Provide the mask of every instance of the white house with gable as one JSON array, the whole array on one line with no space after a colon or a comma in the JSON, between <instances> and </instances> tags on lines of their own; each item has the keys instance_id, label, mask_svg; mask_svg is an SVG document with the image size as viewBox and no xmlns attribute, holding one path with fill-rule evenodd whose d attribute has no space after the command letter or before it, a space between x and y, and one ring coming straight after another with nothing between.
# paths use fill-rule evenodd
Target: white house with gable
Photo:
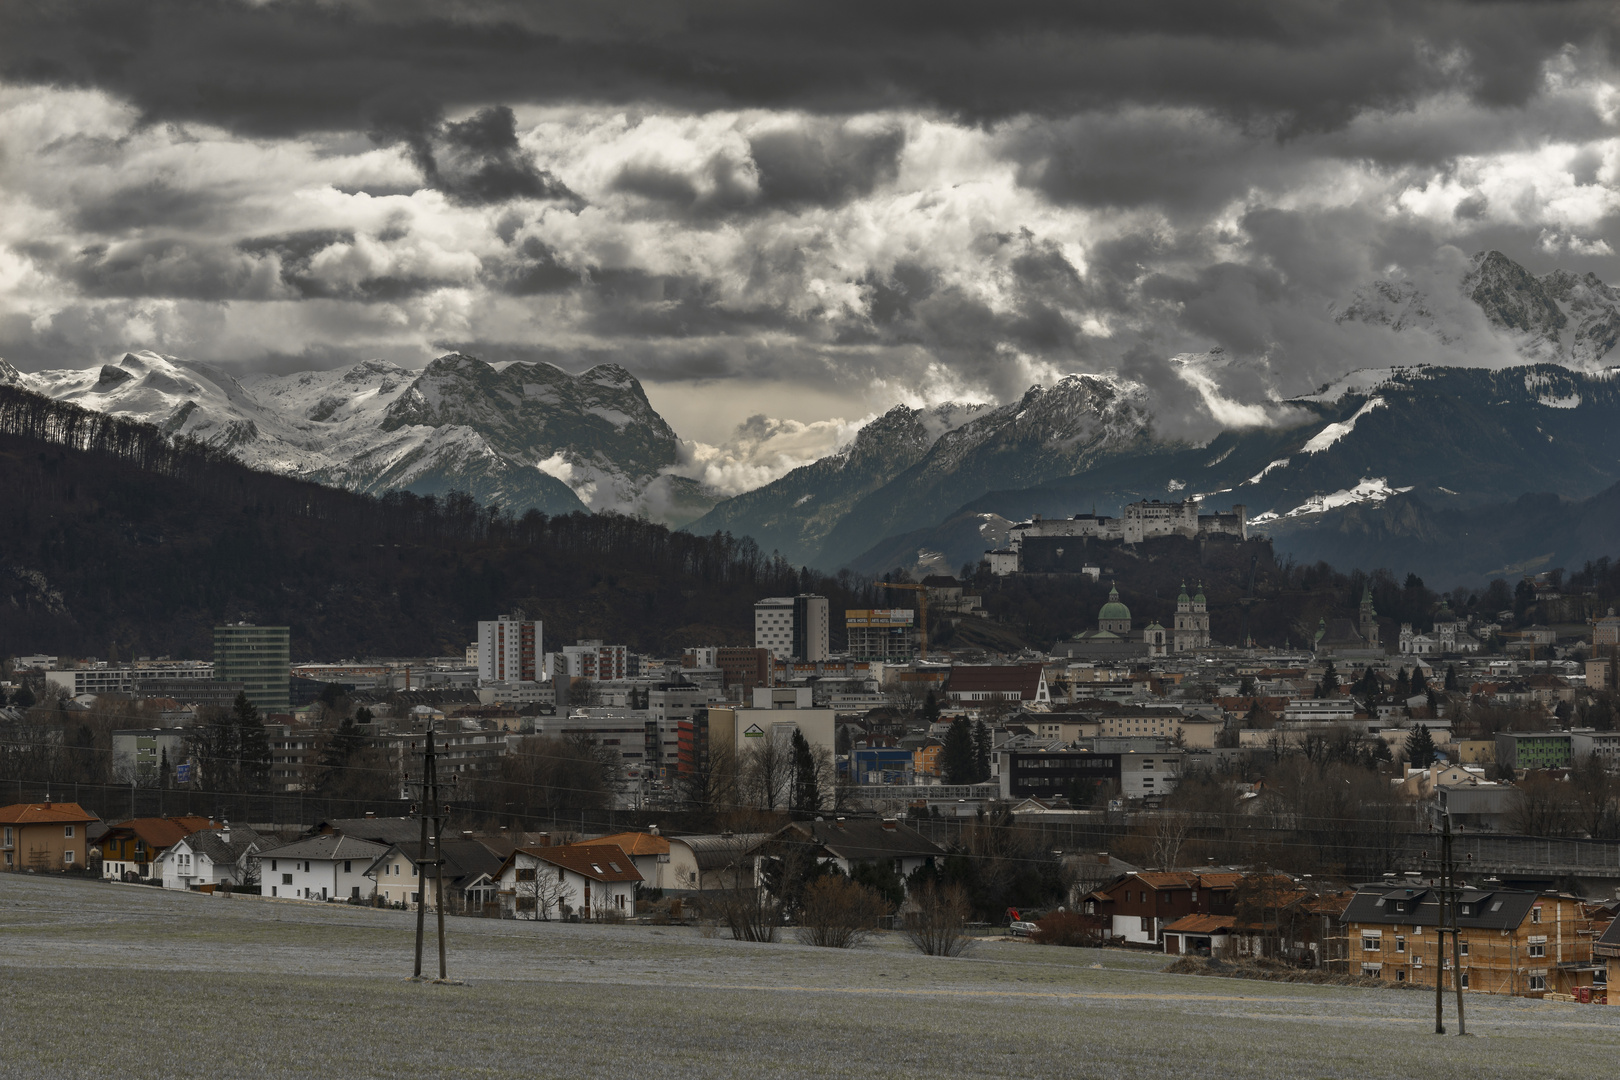
<instances>
[{"instance_id":1,"label":"white house with gable","mask_svg":"<svg viewBox=\"0 0 1620 1080\"><path fill-rule=\"evenodd\" d=\"M263 853L259 856L261 896L323 901L330 900L370 901L377 883L365 873L387 849L387 845L336 834L313 836Z\"/></svg>"}]
</instances>

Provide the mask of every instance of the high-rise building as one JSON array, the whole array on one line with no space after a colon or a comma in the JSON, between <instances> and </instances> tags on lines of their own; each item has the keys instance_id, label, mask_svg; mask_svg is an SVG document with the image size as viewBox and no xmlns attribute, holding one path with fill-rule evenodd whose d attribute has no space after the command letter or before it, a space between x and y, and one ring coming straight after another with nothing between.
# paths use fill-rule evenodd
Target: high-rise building
<instances>
[{"instance_id":1,"label":"high-rise building","mask_svg":"<svg viewBox=\"0 0 1620 1080\"><path fill-rule=\"evenodd\" d=\"M290 708L290 634L287 626L256 626L245 622L215 627L213 678L218 681L242 683L247 700L264 712L288 712Z\"/></svg>"},{"instance_id":2,"label":"high-rise building","mask_svg":"<svg viewBox=\"0 0 1620 1080\"><path fill-rule=\"evenodd\" d=\"M809 662L825 661L830 654L829 604L825 597L807 594L791 597L766 598L755 603L755 647L767 649L777 660Z\"/></svg>"},{"instance_id":3,"label":"high-rise building","mask_svg":"<svg viewBox=\"0 0 1620 1080\"><path fill-rule=\"evenodd\" d=\"M480 680L508 683L541 681L546 677L539 662L543 652L543 630L541 621L527 619L520 615L503 615L494 620L478 622L477 659Z\"/></svg>"},{"instance_id":4,"label":"high-rise building","mask_svg":"<svg viewBox=\"0 0 1620 1080\"><path fill-rule=\"evenodd\" d=\"M846 647L849 658L860 660L880 660L893 663L908 662L916 658L918 649L916 626L916 612L911 609L846 609Z\"/></svg>"},{"instance_id":5,"label":"high-rise building","mask_svg":"<svg viewBox=\"0 0 1620 1080\"><path fill-rule=\"evenodd\" d=\"M605 645L599 640L582 640L571 646L564 646L560 651L570 677L602 682L625 679L629 677L628 666L629 655L626 645Z\"/></svg>"}]
</instances>

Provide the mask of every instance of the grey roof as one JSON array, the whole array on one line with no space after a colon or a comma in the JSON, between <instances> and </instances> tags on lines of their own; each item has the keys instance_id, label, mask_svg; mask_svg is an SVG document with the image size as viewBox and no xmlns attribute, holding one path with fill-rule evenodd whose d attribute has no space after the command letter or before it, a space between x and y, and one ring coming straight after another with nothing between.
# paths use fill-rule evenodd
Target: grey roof
<instances>
[{"instance_id":1,"label":"grey roof","mask_svg":"<svg viewBox=\"0 0 1620 1080\"><path fill-rule=\"evenodd\" d=\"M483 875L494 875L501 867L503 860L479 841L458 838L442 840L442 851L445 864L445 879L448 887L466 887ZM416 864L432 863L434 856L431 840L424 855L420 851L419 837L409 843L389 845L373 862L380 862L393 852L397 851ZM433 878L432 869L425 870L425 877Z\"/></svg>"},{"instance_id":2,"label":"grey roof","mask_svg":"<svg viewBox=\"0 0 1620 1080\"><path fill-rule=\"evenodd\" d=\"M319 824L316 828L316 833L338 833L383 844L420 842L421 820L416 817L375 817L371 818L330 819Z\"/></svg>"},{"instance_id":3,"label":"grey roof","mask_svg":"<svg viewBox=\"0 0 1620 1080\"><path fill-rule=\"evenodd\" d=\"M1596 941L1596 945L1606 947L1603 955L1620 956L1620 917L1612 921L1604 932Z\"/></svg>"},{"instance_id":4,"label":"grey roof","mask_svg":"<svg viewBox=\"0 0 1620 1080\"><path fill-rule=\"evenodd\" d=\"M1423 885L1401 886L1385 883L1361 885L1344 912L1342 922L1349 923L1430 926L1439 925L1439 897L1433 888ZM1510 930L1523 924L1541 893L1518 890L1482 888L1467 888L1459 899L1462 908L1456 922L1464 928Z\"/></svg>"},{"instance_id":5,"label":"grey roof","mask_svg":"<svg viewBox=\"0 0 1620 1080\"><path fill-rule=\"evenodd\" d=\"M325 834L303 839L284 846L260 852L261 858L319 860L364 860L370 863L387 849L387 845L338 834Z\"/></svg>"},{"instance_id":6,"label":"grey roof","mask_svg":"<svg viewBox=\"0 0 1620 1080\"><path fill-rule=\"evenodd\" d=\"M763 833L721 834L699 835L668 838L672 844L678 842L687 845L693 852L699 870L704 872L733 866L769 838L770 834Z\"/></svg>"},{"instance_id":7,"label":"grey roof","mask_svg":"<svg viewBox=\"0 0 1620 1080\"><path fill-rule=\"evenodd\" d=\"M943 857L946 851L903 822L872 819L846 819L796 822L776 835L780 838L791 840L790 831L805 836L831 853L850 862L867 862L900 858Z\"/></svg>"},{"instance_id":8,"label":"grey roof","mask_svg":"<svg viewBox=\"0 0 1620 1080\"><path fill-rule=\"evenodd\" d=\"M241 827L233 827L229 830L230 840L226 842L223 829L199 830L186 837L185 842L192 851L206 856L215 864L234 864L251 850L263 850L267 841L252 829Z\"/></svg>"}]
</instances>

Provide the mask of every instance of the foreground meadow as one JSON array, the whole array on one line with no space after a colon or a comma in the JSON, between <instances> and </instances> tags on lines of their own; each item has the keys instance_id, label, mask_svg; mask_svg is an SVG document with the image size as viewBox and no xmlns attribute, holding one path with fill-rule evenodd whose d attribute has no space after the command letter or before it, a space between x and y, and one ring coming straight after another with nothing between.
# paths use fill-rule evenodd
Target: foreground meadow
<instances>
[{"instance_id":1,"label":"foreground meadow","mask_svg":"<svg viewBox=\"0 0 1620 1080\"><path fill-rule=\"evenodd\" d=\"M923 958L890 935L848 952L707 938L692 929L449 920L451 974L466 986L407 983L414 919L411 914L238 897L222 898L0 873L0 974L9 993L0 1017L0 1077L348 1076L756 1078L800 1076L1097 1078L1232 1077L1485 1077L1609 1075L1620 1052L1620 1010L1471 996L1467 1042L1432 1035L1432 997L1419 993L1260 983L1161 974L1162 957L986 941L963 960Z\"/></svg>"}]
</instances>

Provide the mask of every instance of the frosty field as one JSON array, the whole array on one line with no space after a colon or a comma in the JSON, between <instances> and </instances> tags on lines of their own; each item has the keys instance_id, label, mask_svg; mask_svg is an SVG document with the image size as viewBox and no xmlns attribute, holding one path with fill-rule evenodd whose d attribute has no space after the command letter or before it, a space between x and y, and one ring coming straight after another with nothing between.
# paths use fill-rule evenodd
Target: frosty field
<instances>
[{"instance_id":1,"label":"frosty field","mask_svg":"<svg viewBox=\"0 0 1620 1080\"><path fill-rule=\"evenodd\" d=\"M1470 997L1468 1041L1432 1036L1432 996L1420 993L1272 984L1159 974L1164 958L985 941L964 960L924 959L890 936L850 952L736 943L691 929L449 920L451 987L407 983L414 918L410 914L238 897L232 899L0 874L0 975L7 991L0 1015L0 1077L599 1077L1050 1077L1054 1078L1279 1077L1482 1077L1609 1075L1620 1052L1620 1009Z\"/></svg>"}]
</instances>

